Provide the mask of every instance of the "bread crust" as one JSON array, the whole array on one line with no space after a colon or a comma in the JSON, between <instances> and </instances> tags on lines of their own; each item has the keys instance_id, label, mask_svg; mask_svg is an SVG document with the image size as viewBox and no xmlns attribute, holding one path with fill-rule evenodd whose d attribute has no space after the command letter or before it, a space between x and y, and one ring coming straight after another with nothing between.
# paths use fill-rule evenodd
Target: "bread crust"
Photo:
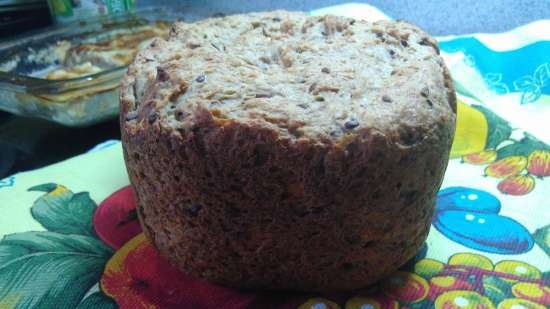
<instances>
[{"instance_id":1,"label":"bread crust","mask_svg":"<svg viewBox=\"0 0 550 309\"><path fill-rule=\"evenodd\" d=\"M171 70L147 70L146 59L158 49L165 49L169 42L159 40L139 55L123 81L121 96L121 125L124 156L129 176L136 193L139 218L145 233L163 255L185 272L228 286L258 289L284 289L314 291L349 290L367 286L394 271L414 255L427 236L433 214L436 194L445 172L454 131L456 101L451 79L439 57L436 42L412 25L387 22L385 30L403 27L416 31L427 39L437 63L430 95L436 108L423 107L412 110L410 106L426 106L422 84L396 84L388 91L394 99L402 96L401 91L417 91L418 95L407 94L407 101L399 108L401 121L375 122L333 137L321 130L307 131L301 136L291 135L263 121L223 116L211 106L189 104L181 108L178 104L174 109L188 114L183 121L175 121L166 111L172 94L181 90L181 84L165 83L174 80ZM294 18L286 12L256 13L270 19ZM226 17L231 23L240 18L249 21L249 16ZM178 40L178 25L172 32L172 40ZM314 19L299 15L304 24ZM369 24L371 30L377 28L376 24Z\"/></svg>"}]
</instances>

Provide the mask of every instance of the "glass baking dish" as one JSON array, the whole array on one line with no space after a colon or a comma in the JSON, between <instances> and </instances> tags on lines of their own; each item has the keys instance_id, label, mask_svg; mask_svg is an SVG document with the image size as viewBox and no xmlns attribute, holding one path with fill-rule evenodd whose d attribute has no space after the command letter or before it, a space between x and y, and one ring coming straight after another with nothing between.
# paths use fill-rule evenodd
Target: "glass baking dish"
<instances>
[{"instance_id":1,"label":"glass baking dish","mask_svg":"<svg viewBox=\"0 0 550 309\"><path fill-rule=\"evenodd\" d=\"M161 8L148 8L139 10L131 14L92 19L42 31L6 42L0 43L0 109L12 113L23 116L47 119L68 126L87 126L114 117L118 114L118 101L120 81L134 55L124 47L127 32L132 37L141 38L140 30L150 34L147 29L159 29L168 33L170 24L176 20L189 19L189 14L185 7L170 7L169 10ZM77 51L78 57L71 54L70 59L73 63L73 67L66 66L68 54L63 54L63 50ZM111 47L115 38L121 39L121 47ZM107 51L101 50L105 45L109 45L111 49ZM89 60L85 64L76 62L80 59ZM118 55L119 50L125 50L126 54ZM109 53L114 54L113 59L108 59ZM152 39L148 37L139 44ZM88 50L92 44L92 51Z\"/></svg>"}]
</instances>

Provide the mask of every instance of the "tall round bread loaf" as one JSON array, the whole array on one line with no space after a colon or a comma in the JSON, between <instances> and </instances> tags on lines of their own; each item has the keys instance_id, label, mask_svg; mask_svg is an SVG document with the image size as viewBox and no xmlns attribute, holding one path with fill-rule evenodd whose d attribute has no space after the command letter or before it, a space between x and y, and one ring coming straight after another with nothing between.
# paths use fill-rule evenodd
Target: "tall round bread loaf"
<instances>
[{"instance_id":1,"label":"tall round bread loaf","mask_svg":"<svg viewBox=\"0 0 550 309\"><path fill-rule=\"evenodd\" d=\"M447 164L455 123L455 96L451 80L434 40L416 27L404 22L381 21L374 23L332 16L310 17L303 14L278 11L204 20L193 24L175 23L168 40L158 39L139 53L124 79L121 96L121 128L127 169L137 196L139 218L145 233L163 255L185 272L230 286L256 288L311 290L344 290L363 287L394 271L414 255L427 236L438 190Z\"/></svg>"}]
</instances>

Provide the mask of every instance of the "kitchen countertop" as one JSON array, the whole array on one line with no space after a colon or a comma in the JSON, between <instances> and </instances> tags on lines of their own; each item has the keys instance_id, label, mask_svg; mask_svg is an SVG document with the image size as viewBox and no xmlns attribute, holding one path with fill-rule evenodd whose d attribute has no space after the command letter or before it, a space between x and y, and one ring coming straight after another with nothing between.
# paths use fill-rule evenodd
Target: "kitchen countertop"
<instances>
[{"instance_id":1,"label":"kitchen countertop","mask_svg":"<svg viewBox=\"0 0 550 309\"><path fill-rule=\"evenodd\" d=\"M408 20L418 25L434 35L445 35L481 32L502 32L538 19L550 19L550 1L506 0L496 1L454 0L450 1L410 0L392 1L374 0L366 2L379 8L393 18ZM109 139L119 139L120 135L116 119L87 128L68 128L41 120L27 119L0 112L0 179L10 174L43 166L83 153L102 141ZM233 1L217 1L195 0L190 1L148 0L138 0L138 6L163 5L186 4L191 9L206 13L256 11L278 8L286 8L292 10L310 10L327 6L341 4L349 1L321 0L314 1L298 0L255 1L251 0Z\"/></svg>"}]
</instances>

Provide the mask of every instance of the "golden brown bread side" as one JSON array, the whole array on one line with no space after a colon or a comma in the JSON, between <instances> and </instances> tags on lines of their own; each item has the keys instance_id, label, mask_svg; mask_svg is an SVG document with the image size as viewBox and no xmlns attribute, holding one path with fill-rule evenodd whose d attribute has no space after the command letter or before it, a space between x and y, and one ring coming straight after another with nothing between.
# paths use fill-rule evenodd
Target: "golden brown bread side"
<instances>
[{"instance_id":1,"label":"golden brown bread side","mask_svg":"<svg viewBox=\"0 0 550 309\"><path fill-rule=\"evenodd\" d=\"M443 177L454 132L456 104L452 82L433 39L417 28L404 22L368 22L330 16L309 18L303 14L278 11L234 16L174 25L169 40L157 40L139 53L123 81L121 97L121 129L127 169L137 195L139 217L145 232L159 250L183 271L229 286L253 288L309 290L347 290L363 287L394 271L413 256L427 236L435 202L435 196Z\"/></svg>"}]
</instances>

